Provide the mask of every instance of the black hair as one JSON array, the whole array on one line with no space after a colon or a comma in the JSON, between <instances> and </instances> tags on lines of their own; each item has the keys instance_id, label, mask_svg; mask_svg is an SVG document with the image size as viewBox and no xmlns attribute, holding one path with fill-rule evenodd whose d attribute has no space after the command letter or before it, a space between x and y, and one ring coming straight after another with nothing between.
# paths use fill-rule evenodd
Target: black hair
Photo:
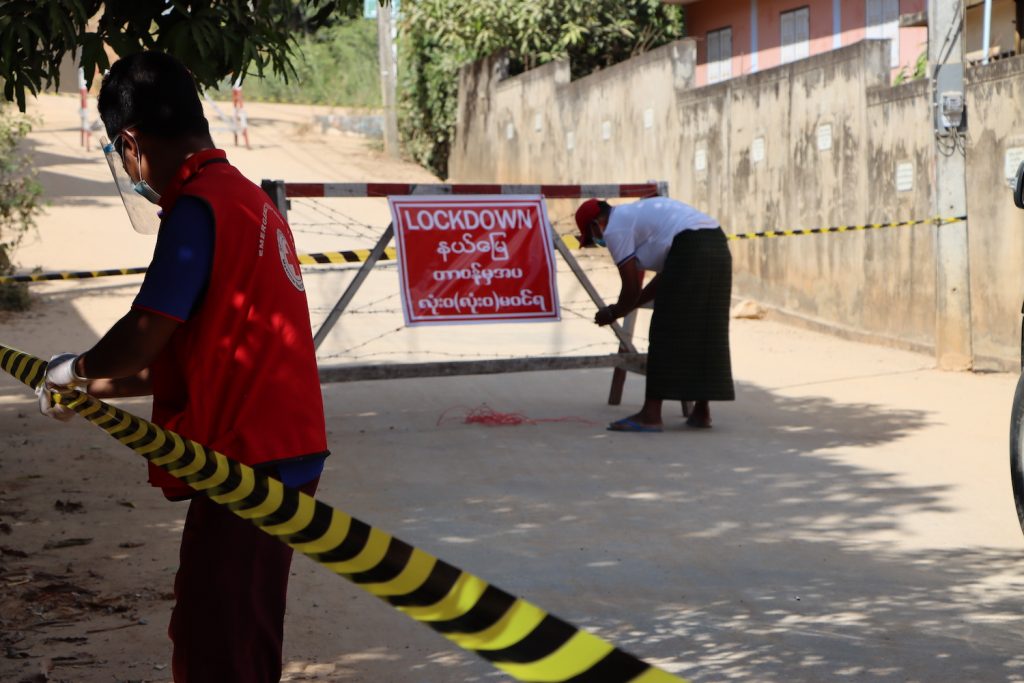
<instances>
[{"instance_id":1,"label":"black hair","mask_svg":"<svg viewBox=\"0 0 1024 683\"><path fill-rule=\"evenodd\" d=\"M598 200L598 206L599 210L598 217L607 217L610 213L612 207L607 201L603 200Z\"/></svg>"},{"instance_id":2,"label":"black hair","mask_svg":"<svg viewBox=\"0 0 1024 683\"><path fill-rule=\"evenodd\" d=\"M171 55L155 51L144 51L120 59L112 65L108 73L104 76L98 100L98 108L110 140L126 128L133 126L145 134L167 139L193 135L202 136L209 135L209 124L204 115L195 80L186 67Z\"/></svg>"}]
</instances>

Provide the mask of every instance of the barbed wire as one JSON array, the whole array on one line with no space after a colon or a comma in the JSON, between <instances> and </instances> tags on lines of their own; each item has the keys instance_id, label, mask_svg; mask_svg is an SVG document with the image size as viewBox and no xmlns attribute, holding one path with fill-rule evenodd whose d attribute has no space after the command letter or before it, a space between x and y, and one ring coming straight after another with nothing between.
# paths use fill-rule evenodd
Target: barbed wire
<instances>
[{"instance_id":1,"label":"barbed wire","mask_svg":"<svg viewBox=\"0 0 1024 683\"><path fill-rule=\"evenodd\" d=\"M344 315L386 315L390 314L397 315L402 313L402 308L380 308L376 309L361 307L357 309L350 309L345 311ZM567 306L561 305L562 312L569 314L580 320L593 323L593 313L580 311ZM310 307L310 312L317 313L328 313L332 311L333 307ZM575 322L575 320L565 321L566 322Z\"/></svg>"},{"instance_id":2,"label":"barbed wire","mask_svg":"<svg viewBox=\"0 0 1024 683\"><path fill-rule=\"evenodd\" d=\"M408 356L414 354L407 350L382 351L365 354L352 355L352 352L365 347L375 342L399 333L407 329L404 325L388 330L340 351L320 356L319 360L327 360L337 358L347 358L351 360L357 360L388 356ZM430 350L422 350L414 353L451 358L520 358L523 354L505 354L436 351ZM617 343L610 339L606 341L588 343L562 351L555 356L570 354L598 346L604 346ZM378 309L362 311L363 314L370 314L401 313L401 309ZM642 335L633 335L633 342L643 344L649 344L650 339ZM577 311L562 308L587 322L592 322L591 318ZM353 313L356 311L348 311L345 313Z\"/></svg>"},{"instance_id":3,"label":"barbed wire","mask_svg":"<svg viewBox=\"0 0 1024 683\"><path fill-rule=\"evenodd\" d=\"M593 322L593 315L588 315L573 309L563 304L562 303L560 307L563 312L568 313L577 317L581 319Z\"/></svg>"},{"instance_id":4,"label":"barbed wire","mask_svg":"<svg viewBox=\"0 0 1024 683\"><path fill-rule=\"evenodd\" d=\"M343 315L362 314L372 314L401 313L401 308L379 309L372 309L371 307L399 297L400 292L394 292L352 308L346 309ZM329 313L335 310L333 306L318 307L309 307L310 312L321 313Z\"/></svg>"},{"instance_id":5,"label":"barbed wire","mask_svg":"<svg viewBox=\"0 0 1024 683\"><path fill-rule=\"evenodd\" d=\"M307 207L317 214L331 218L333 222L348 227L363 230L375 227L349 215L319 199L310 197L293 200L301 202L298 206Z\"/></svg>"},{"instance_id":6,"label":"barbed wire","mask_svg":"<svg viewBox=\"0 0 1024 683\"><path fill-rule=\"evenodd\" d=\"M314 198L303 198L301 206L307 207L318 214L330 218L333 223L349 229L356 236L377 241L383 231L374 226L358 220L323 202Z\"/></svg>"},{"instance_id":7,"label":"barbed wire","mask_svg":"<svg viewBox=\"0 0 1024 683\"><path fill-rule=\"evenodd\" d=\"M346 310L344 315L372 315L395 314L400 314L402 311L398 308L392 308L390 309L349 310ZM315 307L310 309L311 312L328 313L332 311L333 307Z\"/></svg>"},{"instance_id":8,"label":"barbed wire","mask_svg":"<svg viewBox=\"0 0 1024 683\"><path fill-rule=\"evenodd\" d=\"M583 299L566 301L564 300L560 301L560 305L564 307L593 306L595 306L595 312L596 310L596 305L593 301L589 299Z\"/></svg>"},{"instance_id":9,"label":"barbed wire","mask_svg":"<svg viewBox=\"0 0 1024 683\"><path fill-rule=\"evenodd\" d=\"M349 356L350 351L360 348L368 343L393 333L404 328L398 328L361 344L342 351L318 357L318 360L326 360L345 357L352 361L389 356L407 356L414 354L405 350L383 351ZM523 358L522 354L461 353L457 352L433 351L415 351L416 355L427 355L435 357L454 358L512 359ZM553 355L553 357L568 357L574 354L591 348L607 346L616 344L615 339L606 341L589 343L563 350Z\"/></svg>"},{"instance_id":10,"label":"barbed wire","mask_svg":"<svg viewBox=\"0 0 1024 683\"><path fill-rule=\"evenodd\" d=\"M375 359L416 356L431 358L480 359L508 359L521 358L523 354L502 354L424 350L413 352L406 350L377 351L368 353L353 353L383 339L400 333L408 328L403 325L380 333L342 350L319 356L318 360L344 359L351 362ZM338 226L364 238L379 239L379 235L367 233L375 227L359 221L324 203L312 198L303 198L303 204L317 214L329 218L330 222L302 221L292 223L293 230L306 234L318 234L332 236L342 236L342 231L320 230L316 228ZM401 294L397 291L344 311L344 315L384 316L403 314L400 307L380 307L383 303L398 298ZM581 311L578 307L594 306L590 298L559 302L562 313L572 319L564 322L593 324L593 311ZM554 355L569 355L597 347L612 347L617 344L615 339L590 343L563 350ZM587 259L586 268L588 272L618 271L614 263ZM574 225L574 215L568 215L553 219L552 226ZM557 271L560 275L572 272L563 260L557 259ZM316 307L309 309L315 313L329 313L334 307ZM565 231L555 230L560 237L577 236L574 229ZM645 336L633 335L634 343L643 344L650 342ZM385 262L376 266L397 266L395 262Z\"/></svg>"},{"instance_id":11,"label":"barbed wire","mask_svg":"<svg viewBox=\"0 0 1024 683\"><path fill-rule=\"evenodd\" d=\"M354 235L340 232L336 230L313 230L303 226L324 226L335 225L331 223L289 223L292 233L306 235L321 235L333 237L351 237Z\"/></svg>"},{"instance_id":12,"label":"barbed wire","mask_svg":"<svg viewBox=\"0 0 1024 683\"><path fill-rule=\"evenodd\" d=\"M566 214L551 220L550 215L549 218L550 221L553 226L557 225L571 221L575 224L575 214L573 213L571 214Z\"/></svg>"},{"instance_id":13,"label":"barbed wire","mask_svg":"<svg viewBox=\"0 0 1024 683\"><path fill-rule=\"evenodd\" d=\"M372 306L375 306L379 304L400 297L400 292L394 292L361 305L351 310L356 311Z\"/></svg>"},{"instance_id":14,"label":"barbed wire","mask_svg":"<svg viewBox=\"0 0 1024 683\"><path fill-rule=\"evenodd\" d=\"M338 272L357 271L365 264L358 262L354 263L340 263L342 264L330 263L323 264L317 263L306 263L302 264L303 276L328 274ZM373 270L382 269L389 269L396 268L398 264L393 261L389 260L387 261L380 261L375 265Z\"/></svg>"},{"instance_id":15,"label":"barbed wire","mask_svg":"<svg viewBox=\"0 0 1024 683\"><path fill-rule=\"evenodd\" d=\"M374 342L402 331L405 327L402 326L389 330L357 344L342 351L322 356L318 356L319 359L327 359L346 356L352 351L362 348Z\"/></svg>"},{"instance_id":16,"label":"barbed wire","mask_svg":"<svg viewBox=\"0 0 1024 683\"><path fill-rule=\"evenodd\" d=\"M289 220L289 225L293 233L315 235L322 235L336 237L358 238L362 240L377 239L374 235L367 232L368 228L372 227L346 219L340 220L336 217L322 210L314 205L310 204L306 207L328 220ZM331 228L329 229L316 229L318 228ZM300 209L292 209L297 212Z\"/></svg>"}]
</instances>

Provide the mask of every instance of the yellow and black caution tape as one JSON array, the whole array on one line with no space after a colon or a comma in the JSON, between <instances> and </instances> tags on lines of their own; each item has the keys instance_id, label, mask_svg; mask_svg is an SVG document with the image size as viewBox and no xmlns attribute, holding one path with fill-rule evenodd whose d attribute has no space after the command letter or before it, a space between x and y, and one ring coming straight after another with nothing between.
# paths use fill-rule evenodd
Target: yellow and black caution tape
<instances>
[{"instance_id":1,"label":"yellow and black caution tape","mask_svg":"<svg viewBox=\"0 0 1024 683\"><path fill-rule=\"evenodd\" d=\"M147 267L134 267L132 268L109 269L90 271L48 272L32 274L5 276L0 276L0 284L63 280L72 280L140 274L147 271Z\"/></svg>"},{"instance_id":2,"label":"yellow and black caution tape","mask_svg":"<svg viewBox=\"0 0 1024 683\"><path fill-rule=\"evenodd\" d=\"M305 265L320 265L364 262L368 260L371 252L368 248L345 251L336 251L298 255L299 263ZM396 260L396 250L390 247L385 249L380 260Z\"/></svg>"},{"instance_id":3,"label":"yellow and black caution tape","mask_svg":"<svg viewBox=\"0 0 1024 683\"><path fill-rule=\"evenodd\" d=\"M752 232L727 234L728 240L745 240L782 237L872 230L877 229L907 227L924 224L930 224L939 225L959 222L967 220L967 216L957 217L939 217L926 219L859 225L826 227L806 229Z\"/></svg>"},{"instance_id":4,"label":"yellow and black caution tape","mask_svg":"<svg viewBox=\"0 0 1024 683\"><path fill-rule=\"evenodd\" d=\"M520 681L591 683L678 683L684 680L655 667L509 593L318 500L204 446L79 391L68 390L52 397L154 464L311 559L437 631L457 645L490 661L494 666ZM34 390L44 379L47 362L0 344L0 367Z\"/></svg>"},{"instance_id":5,"label":"yellow and black caution tape","mask_svg":"<svg viewBox=\"0 0 1024 683\"><path fill-rule=\"evenodd\" d=\"M943 225L967 220L966 215L957 217L942 217L894 222L859 225L820 227L816 228L787 230L773 230L757 232L726 233L729 240L747 240L833 233L840 233L888 228L908 227L925 224ZM567 233L560 236L563 242L573 249L582 248L576 233Z\"/></svg>"},{"instance_id":6,"label":"yellow and black caution tape","mask_svg":"<svg viewBox=\"0 0 1024 683\"><path fill-rule=\"evenodd\" d=\"M0 284L66 280L75 280L127 275L142 274L147 271L147 267L133 267L128 268L82 271L47 272L32 274L5 276L0 276ZM368 260L371 250L367 249L321 252L319 253L299 254L297 258L300 264L307 265L346 264L364 262ZM381 256L381 260L392 260L396 258L395 248L387 248Z\"/></svg>"},{"instance_id":7,"label":"yellow and black caution tape","mask_svg":"<svg viewBox=\"0 0 1024 683\"><path fill-rule=\"evenodd\" d=\"M805 229L736 233L727 233L728 240L744 240L872 230L876 229L906 227L924 224L940 225L965 221L967 216L943 217L895 222L858 225L825 227ZM128 268L87 271L51 272L21 275L0 276L0 284L63 280L75 280L146 273L147 267ZM358 263L367 261L372 250L365 249L323 252L297 255L300 265L318 265ZM575 234L559 235L563 242L572 249L581 249L580 241ZM380 260L396 260L396 250L389 246L382 255Z\"/></svg>"},{"instance_id":8,"label":"yellow and black caution tape","mask_svg":"<svg viewBox=\"0 0 1024 683\"><path fill-rule=\"evenodd\" d=\"M562 242L566 244L570 249L579 249L583 247L577 235L575 234L565 234L560 236Z\"/></svg>"}]
</instances>

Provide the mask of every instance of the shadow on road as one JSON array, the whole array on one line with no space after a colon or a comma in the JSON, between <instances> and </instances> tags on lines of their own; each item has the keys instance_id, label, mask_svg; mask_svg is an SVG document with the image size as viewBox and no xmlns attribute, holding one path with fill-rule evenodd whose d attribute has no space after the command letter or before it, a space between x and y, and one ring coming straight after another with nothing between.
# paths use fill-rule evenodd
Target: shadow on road
<instances>
[{"instance_id":1,"label":"shadow on road","mask_svg":"<svg viewBox=\"0 0 1024 683\"><path fill-rule=\"evenodd\" d=\"M878 468L846 465L831 452L883 448L895 458L923 456L899 444L930 424L926 413L810 396L789 397L741 383L736 404L718 408L716 429L704 433L677 428L660 435L610 435L598 424L567 423L501 428L432 423L448 405L465 404L467 392L502 410L517 398L531 416L597 414L591 399L604 395L608 375L591 371L550 376L482 378L396 385L385 390L366 384L335 389L360 399L341 400L352 408L331 421L338 458L321 489L326 499L342 500L365 519L646 657L698 681L949 680L950 667L971 680L1012 681L1024 678L1024 657L1018 655L1023 630L1020 567L1024 552L970 546L954 550L909 550L895 542L913 537L901 520L908 515L931 515L939 526L958 513L947 501L948 486L913 486Z\"/></svg>"}]
</instances>

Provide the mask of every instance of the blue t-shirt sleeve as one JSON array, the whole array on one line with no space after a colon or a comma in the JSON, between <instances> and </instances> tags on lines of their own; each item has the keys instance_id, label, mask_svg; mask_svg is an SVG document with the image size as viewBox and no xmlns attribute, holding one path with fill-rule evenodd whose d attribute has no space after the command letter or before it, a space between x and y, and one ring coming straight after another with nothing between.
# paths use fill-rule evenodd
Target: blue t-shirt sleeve
<instances>
[{"instance_id":1,"label":"blue t-shirt sleeve","mask_svg":"<svg viewBox=\"0 0 1024 683\"><path fill-rule=\"evenodd\" d=\"M200 199L189 196L182 196L163 220L158 235L153 258L133 306L164 315L181 322L188 320L200 304L209 282L213 259L215 232L214 221L210 208Z\"/></svg>"},{"instance_id":2,"label":"blue t-shirt sleeve","mask_svg":"<svg viewBox=\"0 0 1024 683\"><path fill-rule=\"evenodd\" d=\"M298 488L317 477L321 476L325 464L326 454L322 454L304 459L298 462L287 462L277 465L279 479L284 485L293 488Z\"/></svg>"}]
</instances>

